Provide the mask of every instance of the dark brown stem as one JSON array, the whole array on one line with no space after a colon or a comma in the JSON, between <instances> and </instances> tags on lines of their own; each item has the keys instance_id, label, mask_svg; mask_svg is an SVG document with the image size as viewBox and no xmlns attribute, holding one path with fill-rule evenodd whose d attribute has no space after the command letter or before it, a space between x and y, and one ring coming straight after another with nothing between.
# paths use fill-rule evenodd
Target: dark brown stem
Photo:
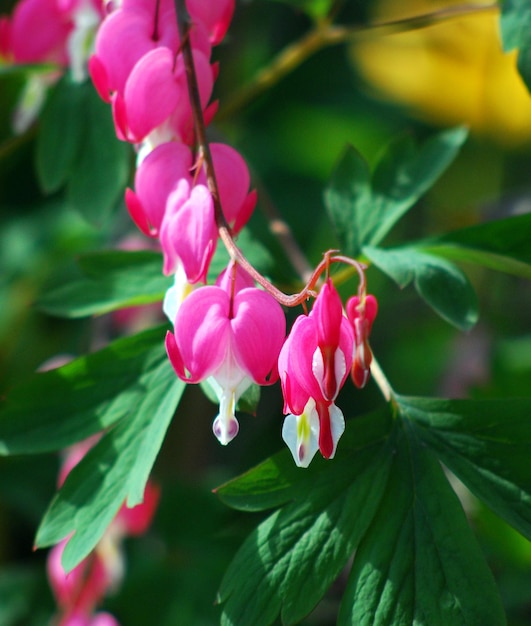
<instances>
[{"instance_id":1,"label":"dark brown stem","mask_svg":"<svg viewBox=\"0 0 531 626\"><path fill-rule=\"evenodd\" d=\"M321 262L308 278L306 286L297 294L287 295L276 287L254 268L234 242L230 228L226 220L220 203L219 188L217 183L210 149L207 141L205 124L198 86L189 34L193 25L183 0L175 0L176 4L181 42L181 48L184 62L198 148L198 160L204 164L207 180L207 186L212 196L215 210L215 218L220 238L224 244L231 258L239 264L252 278L275 298L282 306L291 307L299 305L315 294L313 290L323 271L332 263L341 262L354 266L358 272L360 279L360 286L365 284L363 266L356 261L347 257L333 255L333 251L327 252Z\"/></svg>"}]
</instances>

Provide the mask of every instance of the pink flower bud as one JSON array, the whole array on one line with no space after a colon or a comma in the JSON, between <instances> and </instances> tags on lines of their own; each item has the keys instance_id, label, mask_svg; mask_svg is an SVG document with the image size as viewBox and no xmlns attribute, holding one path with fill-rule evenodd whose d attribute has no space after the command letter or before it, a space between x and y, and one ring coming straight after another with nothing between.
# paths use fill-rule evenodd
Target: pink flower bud
<instances>
[{"instance_id":1,"label":"pink flower bud","mask_svg":"<svg viewBox=\"0 0 531 626\"><path fill-rule=\"evenodd\" d=\"M347 301L346 308L348 318L352 325L354 332L354 357L351 372L351 376L354 383L358 388L363 388L366 384L370 375L370 367L372 360L372 352L369 343L369 335L375 318L377 314L378 306L376 298L369 294L360 298L359 296L354 296Z\"/></svg>"}]
</instances>

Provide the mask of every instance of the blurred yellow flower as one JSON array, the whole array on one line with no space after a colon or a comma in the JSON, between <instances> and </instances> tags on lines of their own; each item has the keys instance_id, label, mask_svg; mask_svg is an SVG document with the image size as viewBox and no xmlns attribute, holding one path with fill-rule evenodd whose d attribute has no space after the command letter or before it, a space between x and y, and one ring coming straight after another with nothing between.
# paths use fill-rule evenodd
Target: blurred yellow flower
<instances>
[{"instance_id":1,"label":"blurred yellow flower","mask_svg":"<svg viewBox=\"0 0 531 626\"><path fill-rule=\"evenodd\" d=\"M451 125L464 123L470 126L472 132L485 135L508 147L523 144L531 140L531 97L516 69L516 53L504 54L501 48L498 24L499 13L494 10L471 14L417 30L379 37L361 42L352 47L352 58L369 85L374 87L378 96L406 105L414 116L435 124ZM374 22L389 21L428 13L460 3L451 1L442 3L431 0L379 0L375 5Z\"/></svg>"}]
</instances>

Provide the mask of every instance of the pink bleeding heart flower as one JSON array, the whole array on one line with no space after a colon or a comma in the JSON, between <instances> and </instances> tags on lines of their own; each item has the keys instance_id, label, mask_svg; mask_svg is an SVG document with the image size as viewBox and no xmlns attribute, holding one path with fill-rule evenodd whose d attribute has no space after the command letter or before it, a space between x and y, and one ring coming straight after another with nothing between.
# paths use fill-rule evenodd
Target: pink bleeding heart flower
<instances>
[{"instance_id":1,"label":"pink bleeding heart flower","mask_svg":"<svg viewBox=\"0 0 531 626\"><path fill-rule=\"evenodd\" d=\"M285 402L284 412L288 413L283 426L283 437L291 451L297 465L307 468L318 448L325 458L333 458L338 441L344 430L345 424L342 412L335 404L335 400L351 369L353 346L353 332L348 320L343 316L341 300L329 278L321 289L310 315L298 317L280 353L278 366Z\"/></svg>"},{"instance_id":2,"label":"pink bleeding heart flower","mask_svg":"<svg viewBox=\"0 0 531 626\"><path fill-rule=\"evenodd\" d=\"M119 624L115 617L106 612L100 612L93 615L89 615L77 614L64 616L59 623L58 626L119 626Z\"/></svg>"},{"instance_id":3,"label":"pink bleeding heart flower","mask_svg":"<svg viewBox=\"0 0 531 626\"><path fill-rule=\"evenodd\" d=\"M95 44L95 53L89 63L91 76L100 96L108 102L111 93L117 92L123 96L127 80L137 62L147 53L159 47L168 48L174 56L178 53L180 42L173 0L136 0L124 2L122 7L108 15L99 29ZM193 48L202 52L206 57L210 59L210 45L206 31L199 25L191 31L191 41Z\"/></svg>"},{"instance_id":4,"label":"pink bleeding heart flower","mask_svg":"<svg viewBox=\"0 0 531 626\"><path fill-rule=\"evenodd\" d=\"M160 47L146 53L134 66L126 82L123 98L118 92L113 100L113 108L116 126L121 134L126 130L126 139L137 143L141 141L166 121L177 138L182 140L193 120L191 105L189 101L186 75L183 58L180 54L176 59L174 54L169 48ZM193 50L193 58L198 80L198 85L202 105L205 109L212 93L213 83L212 69L207 58L199 51Z\"/></svg>"},{"instance_id":5,"label":"pink bleeding heart flower","mask_svg":"<svg viewBox=\"0 0 531 626\"><path fill-rule=\"evenodd\" d=\"M14 61L18 63L30 63L47 61L65 65L69 62L66 51L66 42L69 34L73 27L73 22L70 15L64 11L56 0L23 0L16 5L11 22L10 37L11 49Z\"/></svg>"},{"instance_id":6,"label":"pink bleeding heart flower","mask_svg":"<svg viewBox=\"0 0 531 626\"><path fill-rule=\"evenodd\" d=\"M119 626L119 624L115 617L106 612L100 612L90 616L82 615L70 615L66 616L59 622L58 626Z\"/></svg>"},{"instance_id":7,"label":"pink bleeding heart flower","mask_svg":"<svg viewBox=\"0 0 531 626\"><path fill-rule=\"evenodd\" d=\"M168 333L166 339L166 349L171 362L180 379L196 384L207 379L214 384L220 403L220 411L213 424L213 432L224 446L235 437L240 427L235 416L235 406L242 393L254 382L261 385L271 384L276 377L276 361L285 336L285 319L281 307L271 295L255 287L248 287L235 291L218 286L205 286L191 293L184 301L178 311L174 325L175 333Z\"/></svg>"},{"instance_id":8,"label":"pink bleeding heart flower","mask_svg":"<svg viewBox=\"0 0 531 626\"><path fill-rule=\"evenodd\" d=\"M199 22L203 24L208 32L212 45L216 45L220 43L224 37L232 19L235 6L235 0L217 0L208 2L204 0L187 0L187 7L191 16L195 23Z\"/></svg>"},{"instance_id":9,"label":"pink bleeding heart flower","mask_svg":"<svg viewBox=\"0 0 531 626\"><path fill-rule=\"evenodd\" d=\"M189 182L183 179L178 182L176 189L168 197L166 209L160 229L160 241L164 258L163 270L166 275L170 275L175 271L178 260L182 263L188 282L192 284L200 281L205 282L209 266L216 247L218 233L214 213L213 199L208 189L203 185L197 185L191 188Z\"/></svg>"},{"instance_id":10,"label":"pink bleeding heart flower","mask_svg":"<svg viewBox=\"0 0 531 626\"><path fill-rule=\"evenodd\" d=\"M166 208L167 199L181 179L191 183L192 154L188 147L178 142L167 142L158 146L151 152L147 156L138 167L135 176L135 187L136 193L129 189L126 192L126 205L133 220L142 232L150 237L158 235Z\"/></svg>"},{"instance_id":11,"label":"pink bleeding heart flower","mask_svg":"<svg viewBox=\"0 0 531 626\"><path fill-rule=\"evenodd\" d=\"M93 0L74 0L67 2L55 0L23 0L16 5L10 25L7 42L13 59L16 63L28 63L49 62L65 65L70 64L75 80L83 80L85 76L86 55L97 27L103 18L103 11L100 3Z\"/></svg>"},{"instance_id":12,"label":"pink bleeding heart flower","mask_svg":"<svg viewBox=\"0 0 531 626\"><path fill-rule=\"evenodd\" d=\"M257 196L254 190L249 193L250 179L249 170L242 156L232 147L222 143L211 143L210 147L214 169L219 190L220 201L226 220L231 226L234 233L238 233L248 221L256 204ZM203 167L198 177L198 182L206 185L206 175Z\"/></svg>"},{"instance_id":13,"label":"pink bleeding heart flower","mask_svg":"<svg viewBox=\"0 0 531 626\"><path fill-rule=\"evenodd\" d=\"M378 311L378 304L375 296L362 294L362 296L354 296L347 301L346 310L348 318L352 325L355 340L354 347L354 357L351 372L351 376L354 383L358 388L363 388L366 384L370 375L370 368L372 360L372 352L369 343L369 337L373 323Z\"/></svg>"},{"instance_id":14,"label":"pink bleeding heart flower","mask_svg":"<svg viewBox=\"0 0 531 626\"><path fill-rule=\"evenodd\" d=\"M9 18L6 16L0 16L0 58L8 60L11 54L11 24Z\"/></svg>"},{"instance_id":15,"label":"pink bleeding heart flower","mask_svg":"<svg viewBox=\"0 0 531 626\"><path fill-rule=\"evenodd\" d=\"M107 563L97 552L91 554L67 574L64 569L61 562L64 549L68 541L68 537L52 548L48 555L47 566L48 578L57 603L62 613L66 615L90 615L94 609L104 598L108 590L113 584L112 575Z\"/></svg>"}]
</instances>

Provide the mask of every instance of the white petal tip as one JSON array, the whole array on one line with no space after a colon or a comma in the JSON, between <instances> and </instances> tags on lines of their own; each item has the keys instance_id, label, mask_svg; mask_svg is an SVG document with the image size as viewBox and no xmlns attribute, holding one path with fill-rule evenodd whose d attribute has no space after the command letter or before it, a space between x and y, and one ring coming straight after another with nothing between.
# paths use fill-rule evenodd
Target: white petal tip
<instances>
[{"instance_id":1,"label":"white petal tip","mask_svg":"<svg viewBox=\"0 0 531 626\"><path fill-rule=\"evenodd\" d=\"M213 423L213 431L215 436L222 445L226 445L235 438L239 431L239 425L237 420L233 416L229 419L223 419L218 415Z\"/></svg>"}]
</instances>

